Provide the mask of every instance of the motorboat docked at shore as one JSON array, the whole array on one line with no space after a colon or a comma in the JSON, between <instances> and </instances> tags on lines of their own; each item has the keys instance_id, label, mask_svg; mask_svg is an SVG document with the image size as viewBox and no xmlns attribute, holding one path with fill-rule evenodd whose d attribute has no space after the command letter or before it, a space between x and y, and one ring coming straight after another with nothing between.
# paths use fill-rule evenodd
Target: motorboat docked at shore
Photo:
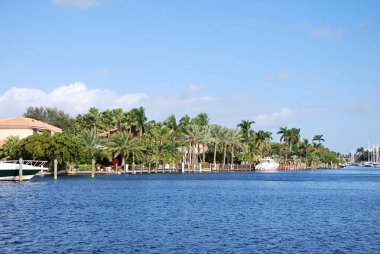
<instances>
[{"instance_id":1,"label":"motorboat docked at shore","mask_svg":"<svg viewBox=\"0 0 380 254\"><path fill-rule=\"evenodd\" d=\"M274 171L278 170L279 166L279 163L275 162L272 158L268 157L267 157L260 160L260 163L255 166L255 170L260 171Z\"/></svg>"},{"instance_id":2,"label":"motorboat docked at shore","mask_svg":"<svg viewBox=\"0 0 380 254\"><path fill-rule=\"evenodd\" d=\"M12 160L10 161L0 161L0 181L19 181L20 160ZM49 169L45 167L46 162L48 161L27 160L23 160L22 163L22 180L29 180L35 176L38 173L42 171L46 171Z\"/></svg>"}]
</instances>

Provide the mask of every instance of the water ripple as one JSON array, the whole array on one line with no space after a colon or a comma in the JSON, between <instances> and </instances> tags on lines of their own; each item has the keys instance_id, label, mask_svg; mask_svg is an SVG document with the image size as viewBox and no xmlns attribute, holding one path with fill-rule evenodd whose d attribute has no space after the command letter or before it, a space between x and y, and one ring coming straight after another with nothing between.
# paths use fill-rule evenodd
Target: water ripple
<instances>
[{"instance_id":1,"label":"water ripple","mask_svg":"<svg viewBox=\"0 0 380 254\"><path fill-rule=\"evenodd\" d=\"M378 171L362 169L285 172L266 174L262 173L220 174L183 174L120 176L98 176L92 181L89 176L75 177L61 177L56 183L50 178L36 178L28 183L0 183L0 209L2 216L0 223L0 239L1 253L380 253L380 175Z\"/></svg>"}]
</instances>

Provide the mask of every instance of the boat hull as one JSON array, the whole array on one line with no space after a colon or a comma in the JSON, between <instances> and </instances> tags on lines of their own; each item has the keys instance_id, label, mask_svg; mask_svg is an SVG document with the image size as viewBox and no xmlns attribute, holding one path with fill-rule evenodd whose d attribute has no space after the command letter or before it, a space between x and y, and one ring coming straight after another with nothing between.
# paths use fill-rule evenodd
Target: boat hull
<instances>
[{"instance_id":1,"label":"boat hull","mask_svg":"<svg viewBox=\"0 0 380 254\"><path fill-rule=\"evenodd\" d=\"M0 169L0 181L18 181L19 179L19 170L13 169ZM22 179L25 180L29 180L34 177L34 175L38 173L41 170L39 169L24 169L23 171L23 175Z\"/></svg>"},{"instance_id":2,"label":"boat hull","mask_svg":"<svg viewBox=\"0 0 380 254\"><path fill-rule=\"evenodd\" d=\"M258 171L277 171L279 168L279 164L272 159L268 157L260 160L260 163L256 165L255 170Z\"/></svg>"},{"instance_id":3,"label":"boat hull","mask_svg":"<svg viewBox=\"0 0 380 254\"><path fill-rule=\"evenodd\" d=\"M259 165L256 167L255 168L256 171L277 171L279 169L279 165L277 164L275 165Z\"/></svg>"}]
</instances>

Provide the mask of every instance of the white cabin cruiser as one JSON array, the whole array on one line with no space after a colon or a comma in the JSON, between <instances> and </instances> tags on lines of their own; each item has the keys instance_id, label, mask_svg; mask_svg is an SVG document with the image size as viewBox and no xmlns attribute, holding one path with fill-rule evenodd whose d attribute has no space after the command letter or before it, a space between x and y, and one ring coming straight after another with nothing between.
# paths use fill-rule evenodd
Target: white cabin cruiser
<instances>
[{"instance_id":1,"label":"white cabin cruiser","mask_svg":"<svg viewBox=\"0 0 380 254\"><path fill-rule=\"evenodd\" d=\"M11 161L0 161L0 181L18 181L19 179L20 161L18 160L13 160ZM49 169L45 167L46 162L48 161L26 160L22 160L22 179L25 180L29 180L41 171L46 171Z\"/></svg>"},{"instance_id":2,"label":"white cabin cruiser","mask_svg":"<svg viewBox=\"0 0 380 254\"><path fill-rule=\"evenodd\" d=\"M272 158L268 157L267 157L260 160L260 163L255 166L255 170L260 171L274 171L278 170L279 166L279 163L275 162Z\"/></svg>"}]
</instances>

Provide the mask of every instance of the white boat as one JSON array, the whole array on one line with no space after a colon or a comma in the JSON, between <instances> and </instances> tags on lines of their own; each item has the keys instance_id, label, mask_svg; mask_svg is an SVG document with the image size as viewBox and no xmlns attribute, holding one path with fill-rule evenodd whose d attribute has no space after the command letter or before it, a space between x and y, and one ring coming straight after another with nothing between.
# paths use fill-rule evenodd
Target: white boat
<instances>
[{"instance_id":1,"label":"white boat","mask_svg":"<svg viewBox=\"0 0 380 254\"><path fill-rule=\"evenodd\" d=\"M19 171L20 167L19 160L14 160L10 161L0 161L0 181L18 181L19 179ZM46 171L49 169L45 167L46 162L48 161L27 160L23 160L22 163L22 173L23 175L22 180L29 180L35 176L38 173L42 171Z\"/></svg>"},{"instance_id":2,"label":"white boat","mask_svg":"<svg viewBox=\"0 0 380 254\"><path fill-rule=\"evenodd\" d=\"M272 158L267 157L260 160L260 163L255 166L255 170L260 171L274 171L278 170L279 166L279 163L275 162Z\"/></svg>"}]
</instances>

